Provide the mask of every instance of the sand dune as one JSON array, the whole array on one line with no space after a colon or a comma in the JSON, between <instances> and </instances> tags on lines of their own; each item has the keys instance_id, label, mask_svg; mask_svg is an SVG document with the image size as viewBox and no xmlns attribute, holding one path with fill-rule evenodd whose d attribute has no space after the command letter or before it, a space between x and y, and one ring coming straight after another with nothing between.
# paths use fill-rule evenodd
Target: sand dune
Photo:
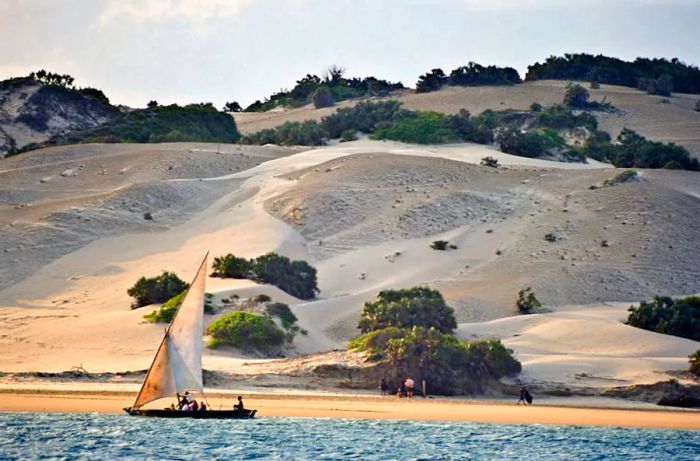
<instances>
[{"instance_id":1,"label":"sand dune","mask_svg":"<svg viewBox=\"0 0 700 461\"><path fill-rule=\"evenodd\" d=\"M78 146L49 149L1 162L3 179L2 240L16 260L9 268L6 285L0 293L0 371L62 371L81 364L91 372L145 369L162 335L162 326L142 323L143 309L132 311L126 289L141 275L153 275L166 268L190 279L198 261L208 249L213 256L230 252L250 258L271 250L310 261L319 269L320 299L303 303L275 289L245 281L208 279L208 290L220 297L265 293L292 306L310 335L297 337L290 355L340 349L354 333L361 305L382 289L426 284L441 289L457 311L461 335L499 336L514 349L525 366L524 379L592 386L614 380L615 385L650 382L684 366L685 356L700 344L622 326L624 306L601 305L608 301L636 301L659 293L680 294L700 292L697 215L700 204L697 172L643 171L639 182L592 190L588 188L614 176L616 171L598 164L566 164L509 156L484 146L464 145L418 147L396 143L360 141L311 150L201 145L126 146ZM47 237L28 229L51 224L71 207L89 208L91 220L70 227L70 237L50 238L68 245L58 254L46 249ZM512 318L515 293L523 286L532 286L553 313ZM244 363L261 363L224 350L206 354L204 368L244 373ZM105 234L93 219L112 207L140 224L135 227L104 223ZM143 222L144 203L155 204L172 212L154 215L154 226ZM484 155L497 155L508 168L495 170L476 165ZM429 244L440 237L455 243L459 249L445 252L430 250ZM131 211L125 190L147 187ZM563 310L556 305L598 304L592 307ZM102 181L98 166L105 164L110 174ZM544 241L545 233L556 233L557 242ZM40 181L51 172L58 172L57 180ZM594 345L586 331L600 332ZM43 199L45 211L31 214ZM14 209L12 200L32 206ZM59 176L68 169L78 170L76 175Z\"/></svg>"}]
</instances>

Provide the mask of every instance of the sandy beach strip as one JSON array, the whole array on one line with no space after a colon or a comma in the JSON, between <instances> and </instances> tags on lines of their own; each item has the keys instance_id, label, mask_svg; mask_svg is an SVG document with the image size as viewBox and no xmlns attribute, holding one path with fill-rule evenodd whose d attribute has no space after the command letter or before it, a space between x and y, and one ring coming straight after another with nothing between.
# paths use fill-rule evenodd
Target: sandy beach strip
<instances>
[{"instance_id":1,"label":"sandy beach strip","mask_svg":"<svg viewBox=\"0 0 700 461\"><path fill-rule=\"evenodd\" d=\"M397 399L393 397L376 397L361 395L329 395L244 393L246 406L258 409L258 417L292 417L415 420L526 424L614 426L629 427L700 430L700 411L656 409L652 410L611 408L598 408L546 405L518 406L513 403L474 401L441 398L429 399ZM133 402L134 394L129 392L95 391L28 391L7 389L1 391L0 412L65 412L118 414ZM213 409L229 408L234 399L232 394L210 393L207 398Z\"/></svg>"}]
</instances>

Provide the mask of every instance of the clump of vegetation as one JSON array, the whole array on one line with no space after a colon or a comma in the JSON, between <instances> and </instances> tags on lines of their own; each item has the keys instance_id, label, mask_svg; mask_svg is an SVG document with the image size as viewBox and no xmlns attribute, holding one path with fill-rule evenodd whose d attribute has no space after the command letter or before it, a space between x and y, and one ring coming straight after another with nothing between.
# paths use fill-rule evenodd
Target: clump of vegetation
<instances>
[{"instance_id":1,"label":"clump of vegetation","mask_svg":"<svg viewBox=\"0 0 700 461\"><path fill-rule=\"evenodd\" d=\"M242 111L242 107L240 105L237 101L234 101L230 102L226 102L222 109L222 112L233 113L240 112Z\"/></svg>"},{"instance_id":2,"label":"clump of vegetation","mask_svg":"<svg viewBox=\"0 0 700 461\"><path fill-rule=\"evenodd\" d=\"M422 326L428 328L434 328L441 332L452 332L457 326L453 309L446 304L440 292L424 287L415 287L410 289L392 290L381 291L374 300L365 303L361 314L362 318L357 326L363 333L384 328L390 326L401 328L410 328L414 326Z\"/></svg>"},{"instance_id":3,"label":"clump of vegetation","mask_svg":"<svg viewBox=\"0 0 700 461\"><path fill-rule=\"evenodd\" d=\"M282 326L286 332L288 342L292 342L294 337L298 333L305 335L309 333L306 330L302 329L296 324L298 319L287 304L281 303L270 303L266 305L266 313L272 317L276 317L280 319Z\"/></svg>"},{"instance_id":4,"label":"clump of vegetation","mask_svg":"<svg viewBox=\"0 0 700 461\"><path fill-rule=\"evenodd\" d=\"M230 253L224 256L215 257L212 266L214 271L211 275L215 277L227 278L244 279L250 278L252 266L252 262L246 258L237 257Z\"/></svg>"},{"instance_id":5,"label":"clump of vegetation","mask_svg":"<svg viewBox=\"0 0 700 461\"><path fill-rule=\"evenodd\" d=\"M658 59L638 58L634 61L630 62L601 55L596 56L579 52L578 54L566 54L561 57L551 56L542 63L536 63L528 67L526 81L549 79L594 81L605 84L619 85L637 88L644 79L660 79L665 75L669 76L676 91L686 93L700 93L700 68L688 65L675 58L669 60L664 58ZM647 87L641 88L646 91Z\"/></svg>"},{"instance_id":6,"label":"clump of vegetation","mask_svg":"<svg viewBox=\"0 0 700 461\"><path fill-rule=\"evenodd\" d=\"M578 84L569 83L567 86L566 91L564 98L564 104L569 107L583 109L587 107L588 103L589 96L589 92L585 88Z\"/></svg>"},{"instance_id":7,"label":"clump of vegetation","mask_svg":"<svg viewBox=\"0 0 700 461\"><path fill-rule=\"evenodd\" d=\"M344 130L341 134L340 141L343 142L348 142L357 140L356 130L348 129Z\"/></svg>"},{"instance_id":8,"label":"clump of vegetation","mask_svg":"<svg viewBox=\"0 0 700 461\"><path fill-rule=\"evenodd\" d=\"M487 156L487 157L482 158L480 162L481 165L493 168L498 168L499 166L499 161L495 158L491 156Z\"/></svg>"},{"instance_id":9,"label":"clump of vegetation","mask_svg":"<svg viewBox=\"0 0 700 461\"><path fill-rule=\"evenodd\" d=\"M141 276L134 285L127 290L127 294L135 299L133 307L137 308L147 305L165 302L178 295L189 287L187 283L183 281L173 272L163 271L159 276L147 278Z\"/></svg>"},{"instance_id":10,"label":"clump of vegetation","mask_svg":"<svg viewBox=\"0 0 700 461\"><path fill-rule=\"evenodd\" d=\"M520 290L518 293L518 297L516 301L516 307L519 313L524 314L531 314L543 306L529 286L528 288Z\"/></svg>"},{"instance_id":11,"label":"clump of vegetation","mask_svg":"<svg viewBox=\"0 0 700 461\"><path fill-rule=\"evenodd\" d=\"M335 104L335 100L329 88L325 86L321 86L315 89L312 95L312 101L315 108L321 108L330 107Z\"/></svg>"},{"instance_id":12,"label":"clump of vegetation","mask_svg":"<svg viewBox=\"0 0 700 461\"><path fill-rule=\"evenodd\" d=\"M692 296L673 299L669 297L656 296L652 301L641 303L637 306L630 306L627 324L632 326L656 332L678 336L693 340L700 341L700 296Z\"/></svg>"},{"instance_id":13,"label":"clump of vegetation","mask_svg":"<svg viewBox=\"0 0 700 461\"><path fill-rule=\"evenodd\" d=\"M466 66L463 66L453 70L448 77L442 69L436 68L427 73L420 76L416 84L416 92L421 93L439 90L444 85L456 86L508 85L512 85L521 82L520 76L516 70L510 67L484 66L470 61Z\"/></svg>"},{"instance_id":14,"label":"clump of vegetation","mask_svg":"<svg viewBox=\"0 0 700 461\"><path fill-rule=\"evenodd\" d=\"M457 245L451 244L447 241L443 240L436 240L431 243L430 247L434 250L444 251L448 249L457 249Z\"/></svg>"},{"instance_id":15,"label":"clump of vegetation","mask_svg":"<svg viewBox=\"0 0 700 461\"><path fill-rule=\"evenodd\" d=\"M700 112L700 100L696 101L695 107L695 111Z\"/></svg>"},{"instance_id":16,"label":"clump of vegetation","mask_svg":"<svg viewBox=\"0 0 700 461\"><path fill-rule=\"evenodd\" d=\"M695 375L700 377L700 350L697 350L697 351L689 356L689 372Z\"/></svg>"},{"instance_id":17,"label":"clump of vegetation","mask_svg":"<svg viewBox=\"0 0 700 461\"><path fill-rule=\"evenodd\" d=\"M212 323L206 331L212 337L207 346L211 348L216 348L227 345L235 347L255 349L265 351L282 345L286 338L285 334L270 317L242 311L235 311L224 315Z\"/></svg>"},{"instance_id":18,"label":"clump of vegetation","mask_svg":"<svg viewBox=\"0 0 700 461\"><path fill-rule=\"evenodd\" d=\"M191 141L204 142L236 142L240 137L232 117L216 110L212 104L200 104L159 106L123 113L106 123L93 128L68 133L51 138L47 144L69 144L98 142L107 143L142 143Z\"/></svg>"},{"instance_id":19,"label":"clump of vegetation","mask_svg":"<svg viewBox=\"0 0 700 461\"><path fill-rule=\"evenodd\" d=\"M629 169L622 172L617 175L613 178L609 179L606 179L603 183L604 186L614 186L619 184L623 184L629 182L634 181L638 178L639 174L636 170Z\"/></svg>"},{"instance_id":20,"label":"clump of vegetation","mask_svg":"<svg viewBox=\"0 0 700 461\"><path fill-rule=\"evenodd\" d=\"M458 136L448 125L448 118L443 114L435 112L425 112L419 111L398 120L391 124L381 124L377 126L374 133L370 138L377 139L386 139L419 144L441 144L451 142L455 142L459 140Z\"/></svg>"},{"instance_id":21,"label":"clump of vegetation","mask_svg":"<svg viewBox=\"0 0 700 461\"><path fill-rule=\"evenodd\" d=\"M187 292L187 289L181 293L171 298L165 302L157 309L150 313L142 317L152 323L168 323L172 321ZM213 314L216 312L213 304L213 295L210 293L206 293L204 301L204 312L207 314Z\"/></svg>"},{"instance_id":22,"label":"clump of vegetation","mask_svg":"<svg viewBox=\"0 0 700 461\"><path fill-rule=\"evenodd\" d=\"M640 78L638 81L638 88L650 95L670 96L673 89L673 78L668 74L664 74L657 78Z\"/></svg>"},{"instance_id":23,"label":"clump of vegetation","mask_svg":"<svg viewBox=\"0 0 700 461\"><path fill-rule=\"evenodd\" d=\"M316 273L316 269L304 261L292 261L288 258L274 253L268 253L253 259L247 260L230 254L214 259L214 271L213 275L221 277L242 278L250 279L262 283L266 283L274 285L293 296L302 299L312 299L318 291Z\"/></svg>"},{"instance_id":24,"label":"clump of vegetation","mask_svg":"<svg viewBox=\"0 0 700 461\"><path fill-rule=\"evenodd\" d=\"M597 133L590 137L583 146L583 153L587 156L602 161L608 161L618 168L655 168L682 169L694 171L700 171L700 162L696 159L691 157L686 149L673 143L665 143L650 141L632 130L624 128L617 138L617 144L612 144L609 136Z\"/></svg>"},{"instance_id":25,"label":"clump of vegetation","mask_svg":"<svg viewBox=\"0 0 700 461\"><path fill-rule=\"evenodd\" d=\"M73 88L73 84L75 80L73 77L67 74L61 74L55 73L42 69L35 72L31 72L28 77L40 83L47 85L57 86L65 88Z\"/></svg>"},{"instance_id":26,"label":"clump of vegetation","mask_svg":"<svg viewBox=\"0 0 700 461\"><path fill-rule=\"evenodd\" d=\"M540 112L543 110L543 106L540 103L534 102L530 105L530 110L533 112Z\"/></svg>"},{"instance_id":27,"label":"clump of vegetation","mask_svg":"<svg viewBox=\"0 0 700 461\"><path fill-rule=\"evenodd\" d=\"M312 102L319 88L324 88L335 102L365 96L386 96L391 92L405 88L400 82L394 83L373 77L361 78L344 78L345 70L339 66L330 66L321 77L309 73L303 78L297 81L295 86L290 90L281 90L263 101L256 101L244 110L251 112L260 112L267 111L276 107L299 107Z\"/></svg>"},{"instance_id":28,"label":"clump of vegetation","mask_svg":"<svg viewBox=\"0 0 700 461\"><path fill-rule=\"evenodd\" d=\"M522 366L513 356L511 350L505 348L499 340L461 341L451 333L456 325L452 309L411 309L411 305L403 302L402 298L419 300L426 295L429 300L443 299L439 292L425 288L415 288L408 290L391 290L380 293L374 304L383 304L386 308L382 320L378 322L377 311L371 303L365 303L359 328L364 333L350 342L348 348L367 352L371 360L384 361L387 368L386 377L391 385L397 386L401 379L409 375L419 382L425 379L429 392L446 395L483 392L487 381L520 372ZM413 321L407 322L406 317L411 317Z\"/></svg>"},{"instance_id":29,"label":"clump of vegetation","mask_svg":"<svg viewBox=\"0 0 700 461\"><path fill-rule=\"evenodd\" d=\"M265 303L271 301L271 297L265 294L259 294L253 298L256 303Z\"/></svg>"}]
</instances>

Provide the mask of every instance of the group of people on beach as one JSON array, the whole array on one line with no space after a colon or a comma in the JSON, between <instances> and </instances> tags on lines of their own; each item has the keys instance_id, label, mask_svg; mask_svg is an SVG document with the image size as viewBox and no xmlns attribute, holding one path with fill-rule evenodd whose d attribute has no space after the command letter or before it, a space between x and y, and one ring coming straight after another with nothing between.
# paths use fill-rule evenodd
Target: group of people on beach
<instances>
[{"instance_id":1,"label":"group of people on beach","mask_svg":"<svg viewBox=\"0 0 700 461\"><path fill-rule=\"evenodd\" d=\"M415 383L412 378L408 377L401 380L400 384L395 393L398 398L405 397L413 398L414 392ZM382 377L380 384L381 395L390 395L390 388L388 383L385 377Z\"/></svg>"}]
</instances>

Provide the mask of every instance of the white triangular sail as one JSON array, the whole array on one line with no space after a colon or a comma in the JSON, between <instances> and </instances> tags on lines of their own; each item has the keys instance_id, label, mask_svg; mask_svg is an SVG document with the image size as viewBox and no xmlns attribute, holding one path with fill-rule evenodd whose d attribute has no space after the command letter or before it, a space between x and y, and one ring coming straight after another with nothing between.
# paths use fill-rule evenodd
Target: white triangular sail
<instances>
[{"instance_id":1,"label":"white triangular sail","mask_svg":"<svg viewBox=\"0 0 700 461\"><path fill-rule=\"evenodd\" d=\"M186 391L194 391L202 393L203 389L201 360L202 356L202 339L204 298L207 263L206 255L167 330L134 404L133 408L138 408L152 401Z\"/></svg>"}]
</instances>

